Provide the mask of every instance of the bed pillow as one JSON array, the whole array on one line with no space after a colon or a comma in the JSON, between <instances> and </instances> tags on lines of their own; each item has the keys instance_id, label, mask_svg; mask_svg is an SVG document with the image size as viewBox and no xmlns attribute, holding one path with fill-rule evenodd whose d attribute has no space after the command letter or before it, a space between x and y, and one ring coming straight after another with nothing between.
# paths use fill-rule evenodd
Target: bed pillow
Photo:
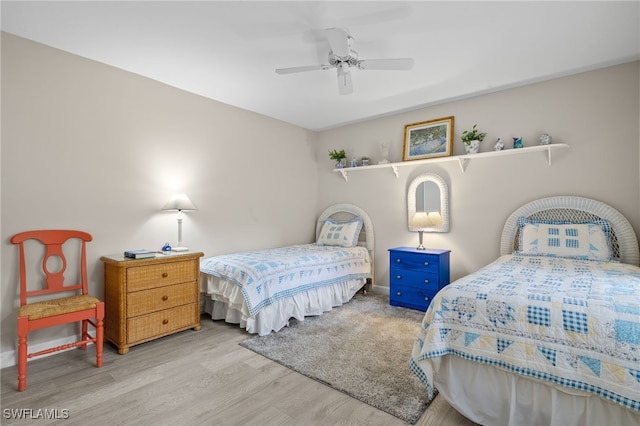
<instances>
[{"instance_id":1,"label":"bed pillow","mask_svg":"<svg viewBox=\"0 0 640 426\"><path fill-rule=\"evenodd\" d=\"M597 220L580 223L574 223L555 221L538 221L519 217L518 224L520 228L519 243L519 249L515 254L536 255L575 258L589 260L612 261L611 230L609 222L604 220Z\"/></svg>"},{"instance_id":2,"label":"bed pillow","mask_svg":"<svg viewBox=\"0 0 640 426\"><path fill-rule=\"evenodd\" d=\"M340 222L330 219L325 220L322 226L321 231L315 244L327 246L355 247L358 242L359 235L363 225L363 222L361 218L355 218L347 222Z\"/></svg>"}]
</instances>

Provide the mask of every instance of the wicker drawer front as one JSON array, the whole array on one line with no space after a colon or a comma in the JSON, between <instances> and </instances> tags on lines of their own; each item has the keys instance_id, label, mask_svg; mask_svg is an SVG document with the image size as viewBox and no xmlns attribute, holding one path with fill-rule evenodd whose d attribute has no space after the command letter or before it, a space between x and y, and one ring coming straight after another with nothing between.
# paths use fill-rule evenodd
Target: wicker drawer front
<instances>
[{"instance_id":1,"label":"wicker drawer front","mask_svg":"<svg viewBox=\"0 0 640 426\"><path fill-rule=\"evenodd\" d=\"M194 266L194 262L190 261L183 261L179 262L170 262L162 264L135 267L127 268L127 281L128 285L127 292L142 290L191 281L197 281L197 270Z\"/></svg>"},{"instance_id":2,"label":"wicker drawer front","mask_svg":"<svg viewBox=\"0 0 640 426\"><path fill-rule=\"evenodd\" d=\"M127 293L127 317L132 317L191 303L199 297L198 293L197 282L184 283L135 292Z\"/></svg>"},{"instance_id":3,"label":"wicker drawer front","mask_svg":"<svg viewBox=\"0 0 640 426\"><path fill-rule=\"evenodd\" d=\"M195 304L189 304L158 312L133 318L127 319L127 340L130 344L134 344L139 341L170 333L177 330L190 327L194 325L194 320L198 314L198 306Z\"/></svg>"}]
</instances>

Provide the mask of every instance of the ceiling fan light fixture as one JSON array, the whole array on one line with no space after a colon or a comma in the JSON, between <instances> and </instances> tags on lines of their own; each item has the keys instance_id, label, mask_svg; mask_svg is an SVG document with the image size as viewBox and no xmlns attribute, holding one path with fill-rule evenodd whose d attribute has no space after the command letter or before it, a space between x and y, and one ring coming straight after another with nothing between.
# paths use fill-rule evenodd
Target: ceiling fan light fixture
<instances>
[{"instance_id":1,"label":"ceiling fan light fixture","mask_svg":"<svg viewBox=\"0 0 640 426\"><path fill-rule=\"evenodd\" d=\"M349 68L353 67L364 70L407 70L413 67L413 59L409 58L382 59L368 60L359 60L357 51L353 49L354 39L344 29L336 28L329 28L325 30L330 49L328 56L329 65L316 65L297 67L276 69L276 73L281 74L286 74L300 72L333 68L337 69L338 87L340 95L353 93L353 88Z\"/></svg>"}]
</instances>

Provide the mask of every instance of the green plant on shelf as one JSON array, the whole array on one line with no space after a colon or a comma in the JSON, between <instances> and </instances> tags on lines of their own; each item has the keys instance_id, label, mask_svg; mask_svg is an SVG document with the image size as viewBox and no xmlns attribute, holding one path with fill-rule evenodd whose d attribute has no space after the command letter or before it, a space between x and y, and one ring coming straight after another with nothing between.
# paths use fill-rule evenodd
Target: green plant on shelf
<instances>
[{"instance_id":1,"label":"green plant on shelf","mask_svg":"<svg viewBox=\"0 0 640 426\"><path fill-rule=\"evenodd\" d=\"M478 131L477 128L477 124L474 124L471 130L469 131L466 130L462 132L461 138L462 142L466 144L470 144L472 140L477 140L481 142L486 137L487 133Z\"/></svg>"},{"instance_id":2,"label":"green plant on shelf","mask_svg":"<svg viewBox=\"0 0 640 426\"><path fill-rule=\"evenodd\" d=\"M329 158L332 160L339 162L347 157L345 152L344 149L339 151L335 150L330 150L329 153Z\"/></svg>"}]
</instances>

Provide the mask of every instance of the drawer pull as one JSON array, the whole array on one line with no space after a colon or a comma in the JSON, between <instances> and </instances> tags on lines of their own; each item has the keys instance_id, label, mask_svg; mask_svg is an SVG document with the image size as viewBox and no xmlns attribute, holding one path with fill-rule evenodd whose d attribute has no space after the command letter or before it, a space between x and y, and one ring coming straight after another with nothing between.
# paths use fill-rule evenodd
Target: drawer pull
<instances>
[{"instance_id":1,"label":"drawer pull","mask_svg":"<svg viewBox=\"0 0 640 426\"><path fill-rule=\"evenodd\" d=\"M425 297L424 298L425 301L429 301L429 297L427 296Z\"/></svg>"},{"instance_id":2,"label":"drawer pull","mask_svg":"<svg viewBox=\"0 0 640 426\"><path fill-rule=\"evenodd\" d=\"M426 278L424 281L425 284L428 284L429 282L428 278L427 280Z\"/></svg>"},{"instance_id":3,"label":"drawer pull","mask_svg":"<svg viewBox=\"0 0 640 426\"><path fill-rule=\"evenodd\" d=\"M169 321L168 319L164 319L162 322L163 325L167 325Z\"/></svg>"},{"instance_id":4,"label":"drawer pull","mask_svg":"<svg viewBox=\"0 0 640 426\"><path fill-rule=\"evenodd\" d=\"M396 277L397 279L401 279L403 277L401 275L397 275Z\"/></svg>"},{"instance_id":5,"label":"drawer pull","mask_svg":"<svg viewBox=\"0 0 640 426\"><path fill-rule=\"evenodd\" d=\"M398 296L402 296L402 292L399 291L395 294Z\"/></svg>"},{"instance_id":6,"label":"drawer pull","mask_svg":"<svg viewBox=\"0 0 640 426\"><path fill-rule=\"evenodd\" d=\"M166 301L170 298L166 295L162 297L162 301Z\"/></svg>"},{"instance_id":7,"label":"drawer pull","mask_svg":"<svg viewBox=\"0 0 640 426\"><path fill-rule=\"evenodd\" d=\"M425 261L424 264L424 266L428 266L429 264L430 263Z\"/></svg>"},{"instance_id":8,"label":"drawer pull","mask_svg":"<svg viewBox=\"0 0 640 426\"><path fill-rule=\"evenodd\" d=\"M397 259L396 260L397 263L401 263L401 259L399 258Z\"/></svg>"},{"instance_id":9,"label":"drawer pull","mask_svg":"<svg viewBox=\"0 0 640 426\"><path fill-rule=\"evenodd\" d=\"M167 278L168 277L168 273L166 272L165 271L162 275L163 278Z\"/></svg>"}]
</instances>

